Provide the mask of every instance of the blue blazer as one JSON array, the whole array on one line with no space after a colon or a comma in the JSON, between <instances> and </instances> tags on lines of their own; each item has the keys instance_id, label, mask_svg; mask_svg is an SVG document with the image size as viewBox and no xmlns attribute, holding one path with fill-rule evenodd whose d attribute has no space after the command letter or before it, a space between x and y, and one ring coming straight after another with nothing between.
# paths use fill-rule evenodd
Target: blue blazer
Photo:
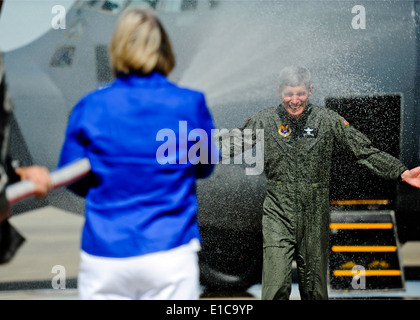
<instances>
[{"instance_id":1,"label":"blue blazer","mask_svg":"<svg viewBox=\"0 0 420 320\"><path fill-rule=\"evenodd\" d=\"M111 257L130 257L174 248L187 243L194 238L200 239L197 217L196 179L210 176L218 153L212 138L213 121L202 93L179 87L158 72L145 76L131 75L118 77L108 86L90 93L80 100L74 108L70 117L58 167L87 156L90 161L92 170L89 178L71 187L73 191L85 196L85 222L82 233L81 249L92 255Z\"/></svg>"}]
</instances>

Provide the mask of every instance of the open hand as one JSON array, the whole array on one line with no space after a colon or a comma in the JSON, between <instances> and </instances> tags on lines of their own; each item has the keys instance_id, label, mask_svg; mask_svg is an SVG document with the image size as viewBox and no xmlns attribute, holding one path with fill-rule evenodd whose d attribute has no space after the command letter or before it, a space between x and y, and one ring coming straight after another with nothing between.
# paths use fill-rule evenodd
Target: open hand
<instances>
[{"instance_id":1,"label":"open hand","mask_svg":"<svg viewBox=\"0 0 420 320\"><path fill-rule=\"evenodd\" d=\"M401 176L402 181L407 183L415 187L420 188L420 165L419 167L413 168L414 169L404 171Z\"/></svg>"}]
</instances>

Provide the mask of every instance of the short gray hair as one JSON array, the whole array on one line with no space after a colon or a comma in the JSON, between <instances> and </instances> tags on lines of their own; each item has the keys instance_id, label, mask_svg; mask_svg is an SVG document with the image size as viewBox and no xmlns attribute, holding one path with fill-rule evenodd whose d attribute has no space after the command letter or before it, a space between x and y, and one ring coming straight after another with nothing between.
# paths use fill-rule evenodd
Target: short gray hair
<instances>
[{"instance_id":1,"label":"short gray hair","mask_svg":"<svg viewBox=\"0 0 420 320\"><path fill-rule=\"evenodd\" d=\"M293 87L300 86L305 86L309 90L311 83L311 75L308 69L303 67L289 66L281 70L279 76L279 88L281 89L285 86L289 86Z\"/></svg>"}]
</instances>

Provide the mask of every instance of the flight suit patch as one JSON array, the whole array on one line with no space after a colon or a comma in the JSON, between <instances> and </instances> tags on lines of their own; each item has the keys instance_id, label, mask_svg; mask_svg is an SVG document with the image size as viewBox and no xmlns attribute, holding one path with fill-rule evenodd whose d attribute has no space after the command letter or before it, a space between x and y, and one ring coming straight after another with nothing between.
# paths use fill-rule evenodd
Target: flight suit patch
<instances>
[{"instance_id":1,"label":"flight suit patch","mask_svg":"<svg viewBox=\"0 0 420 320\"><path fill-rule=\"evenodd\" d=\"M280 129L278 131L279 135L280 135L284 137L286 137L290 135L292 131L289 124L283 123L280 124Z\"/></svg>"},{"instance_id":2,"label":"flight suit patch","mask_svg":"<svg viewBox=\"0 0 420 320\"><path fill-rule=\"evenodd\" d=\"M316 138L317 136L318 130L317 128L313 128L307 127L303 129L300 135L301 137L310 138Z\"/></svg>"},{"instance_id":3,"label":"flight suit patch","mask_svg":"<svg viewBox=\"0 0 420 320\"><path fill-rule=\"evenodd\" d=\"M340 119L346 126L350 124L349 123L344 117L340 117Z\"/></svg>"}]
</instances>

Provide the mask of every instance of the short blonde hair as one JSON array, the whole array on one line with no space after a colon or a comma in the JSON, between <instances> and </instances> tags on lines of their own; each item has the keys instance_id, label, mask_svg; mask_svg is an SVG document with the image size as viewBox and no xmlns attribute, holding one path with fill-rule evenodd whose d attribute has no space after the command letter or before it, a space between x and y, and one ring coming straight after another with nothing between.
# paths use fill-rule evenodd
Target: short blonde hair
<instances>
[{"instance_id":1,"label":"short blonde hair","mask_svg":"<svg viewBox=\"0 0 420 320\"><path fill-rule=\"evenodd\" d=\"M110 54L112 67L115 75L122 73L127 74L133 73L148 74L152 72L159 72L166 76L171 72L175 65L175 59L170 41L168 36L162 25L153 12L142 7L136 6L128 8L123 12L118 20L110 45Z\"/></svg>"}]
</instances>

